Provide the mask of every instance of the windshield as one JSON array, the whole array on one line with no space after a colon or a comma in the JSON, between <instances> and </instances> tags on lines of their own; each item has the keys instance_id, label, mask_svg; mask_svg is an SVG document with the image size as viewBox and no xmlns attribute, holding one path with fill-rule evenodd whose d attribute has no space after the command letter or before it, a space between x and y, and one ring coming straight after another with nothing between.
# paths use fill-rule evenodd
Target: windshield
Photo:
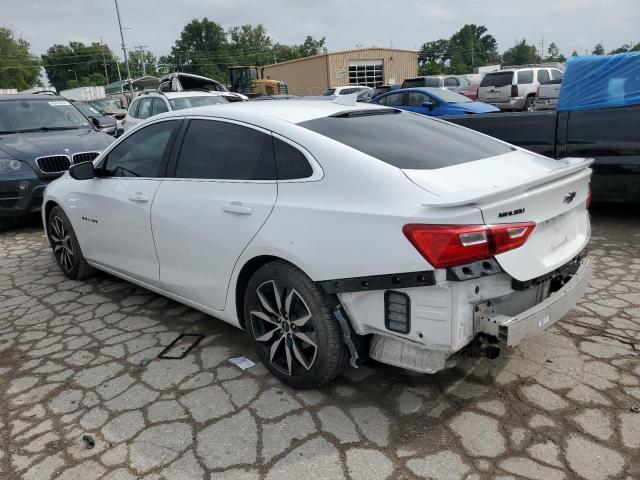
<instances>
[{"instance_id":1,"label":"windshield","mask_svg":"<svg viewBox=\"0 0 640 480\"><path fill-rule=\"evenodd\" d=\"M74 102L74 105L87 117L97 117L102 115L94 108L88 104L83 102Z\"/></svg>"},{"instance_id":2,"label":"windshield","mask_svg":"<svg viewBox=\"0 0 640 480\"><path fill-rule=\"evenodd\" d=\"M468 103L473 101L463 95L451 90L431 88L427 88L428 92L432 95L447 103Z\"/></svg>"},{"instance_id":3,"label":"windshield","mask_svg":"<svg viewBox=\"0 0 640 480\"><path fill-rule=\"evenodd\" d=\"M335 88L329 88L327 89L326 89L323 95L326 96L330 96L335 94Z\"/></svg>"},{"instance_id":4,"label":"windshield","mask_svg":"<svg viewBox=\"0 0 640 480\"><path fill-rule=\"evenodd\" d=\"M405 80L402 85L402 88L421 87L438 87L441 80L437 77L417 77L419 78L409 79Z\"/></svg>"},{"instance_id":5,"label":"windshield","mask_svg":"<svg viewBox=\"0 0 640 480\"><path fill-rule=\"evenodd\" d=\"M170 99L169 102L173 110L179 110L189 108L212 105L216 104L227 103L225 99L219 96L213 96L203 95L201 96L187 97Z\"/></svg>"},{"instance_id":6,"label":"windshield","mask_svg":"<svg viewBox=\"0 0 640 480\"><path fill-rule=\"evenodd\" d=\"M68 101L50 97L42 100L16 100L0 101L0 132L7 133L25 131L45 130L91 128L87 119Z\"/></svg>"},{"instance_id":7,"label":"windshield","mask_svg":"<svg viewBox=\"0 0 640 480\"><path fill-rule=\"evenodd\" d=\"M480 84L480 87L485 87L489 86L498 87L503 87L509 85L511 85L513 77L513 71L506 71L508 72L490 73L485 75Z\"/></svg>"},{"instance_id":8,"label":"windshield","mask_svg":"<svg viewBox=\"0 0 640 480\"><path fill-rule=\"evenodd\" d=\"M112 99L105 98L101 99L94 100L90 102L89 103L95 107L106 110L119 110L119 108L116 104Z\"/></svg>"}]
</instances>

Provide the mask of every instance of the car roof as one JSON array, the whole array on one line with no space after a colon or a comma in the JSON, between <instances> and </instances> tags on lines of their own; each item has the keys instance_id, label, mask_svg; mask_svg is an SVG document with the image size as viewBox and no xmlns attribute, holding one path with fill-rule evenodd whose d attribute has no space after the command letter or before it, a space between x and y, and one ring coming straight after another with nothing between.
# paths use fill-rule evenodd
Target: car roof
<instances>
[{"instance_id":1,"label":"car roof","mask_svg":"<svg viewBox=\"0 0 640 480\"><path fill-rule=\"evenodd\" d=\"M164 97L168 99L203 96L222 96L220 95L228 92L212 92L196 90L186 90L188 91L170 92L160 92L158 91L146 92L137 96L136 99L141 98L150 97Z\"/></svg>"},{"instance_id":2,"label":"car roof","mask_svg":"<svg viewBox=\"0 0 640 480\"><path fill-rule=\"evenodd\" d=\"M181 117L187 115L210 116L254 123L256 119L273 120L273 119L294 124L347 111L359 111L373 109L385 109L389 107L366 103L358 103L354 105L339 104L334 101L311 101L301 99L297 100L276 102L240 102L198 107L196 111L182 110L161 114L156 118Z\"/></svg>"}]
</instances>

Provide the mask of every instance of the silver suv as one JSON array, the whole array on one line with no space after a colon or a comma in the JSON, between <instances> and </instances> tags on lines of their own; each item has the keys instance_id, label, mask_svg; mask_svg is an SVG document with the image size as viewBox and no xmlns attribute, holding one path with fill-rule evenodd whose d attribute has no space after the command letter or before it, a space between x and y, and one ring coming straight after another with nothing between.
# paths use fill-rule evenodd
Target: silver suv
<instances>
[{"instance_id":1,"label":"silver suv","mask_svg":"<svg viewBox=\"0 0 640 480\"><path fill-rule=\"evenodd\" d=\"M548 67L524 67L487 73L481 81L478 92L478 101L494 105L502 110L535 110L535 100L536 92L540 83L562 77L562 71L556 68Z\"/></svg>"}]
</instances>

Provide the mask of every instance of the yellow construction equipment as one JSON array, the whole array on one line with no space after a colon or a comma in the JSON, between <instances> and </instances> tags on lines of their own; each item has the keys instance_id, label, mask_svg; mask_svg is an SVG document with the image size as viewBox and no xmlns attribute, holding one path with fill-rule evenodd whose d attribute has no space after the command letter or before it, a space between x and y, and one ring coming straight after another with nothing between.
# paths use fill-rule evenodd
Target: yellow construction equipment
<instances>
[{"instance_id":1,"label":"yellow construction equipment","mask_svg":"<svg viewBox=\"0 0 640 480\"><path fill-rule=\"evenodd\" d=\"M253 97L267 95L285 95L289 93L285 82L268 78L264 78L264 68L255 66L233 66L229 68L229 83L231 86L231 91Z\"/></svg>"}]
</instances>

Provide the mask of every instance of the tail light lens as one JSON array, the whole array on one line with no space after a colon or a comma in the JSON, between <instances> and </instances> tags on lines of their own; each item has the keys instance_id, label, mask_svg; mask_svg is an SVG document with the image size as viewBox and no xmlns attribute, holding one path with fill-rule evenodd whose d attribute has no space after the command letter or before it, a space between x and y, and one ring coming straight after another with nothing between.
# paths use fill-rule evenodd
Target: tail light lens
<instances>
[{"instance_id":1,"label":"tail light lens","mask_svg":"<svg viewBox=\"0 0 640 480\"><path fill-rule=\"evenodd\" d=\"M514 97L518 97L519 92L518 90L518 86L514 84L512 84L511 87L511 96Z\"/></svg>"},{"instance_id":2,"label":"tail light lens","mask_svg":"<svg viewBox=\"0 0 640 480\"><path fill-rule=\"evenodd\" d=\"M591 195L592 197L591 190L591 186L589 182L588 188L588 192L586 202L586 207L587 209L590 207L591 201Z\"/></svg>"},{"instance_id":3,"label":"tail light lens","mask_svg":"<svg viewBox=\"0 0 640 480\"><path fill-rule=\"evenodd\" d=\"M525 243L535 227L535 222L491 225L440 225L408 224L403 227L403 232L407 238L424 258L435 268L443 268L472 262L484 259L518 248Z\"/></svg>"}]
</instances>

